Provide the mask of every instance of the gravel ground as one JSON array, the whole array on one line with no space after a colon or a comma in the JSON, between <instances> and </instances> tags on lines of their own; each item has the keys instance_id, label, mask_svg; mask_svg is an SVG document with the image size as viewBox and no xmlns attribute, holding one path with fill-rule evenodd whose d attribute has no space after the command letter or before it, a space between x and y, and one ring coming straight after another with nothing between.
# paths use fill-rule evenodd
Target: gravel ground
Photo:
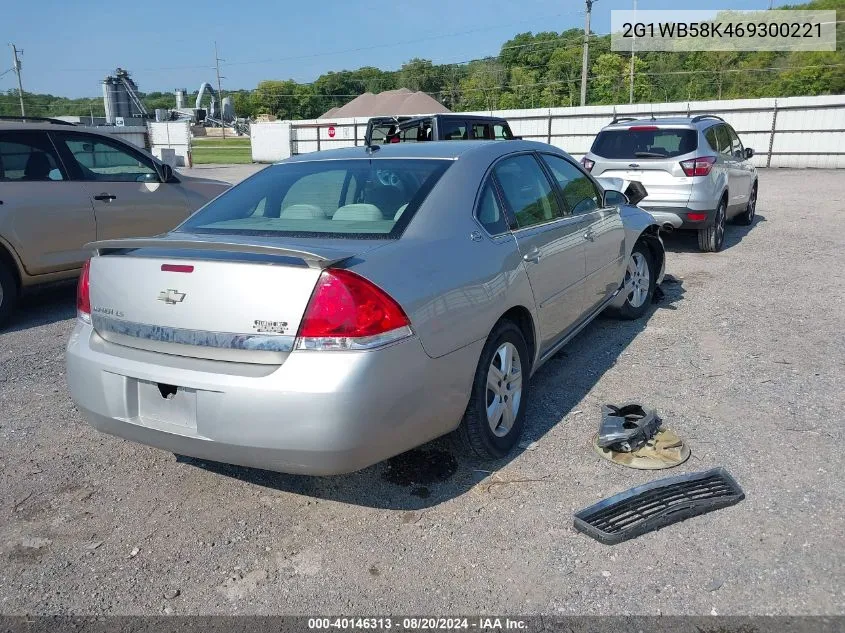
<instances>
[{"instance_id":1,"label":"gravel ground","mask_svg":"<svg viewBox=\"0 0 845 633\"><path fill-rule=\"evenodd\" d=\"M668 238L668 272L680 282L665 284L666 297L642 324L600 320L591 325L533 378L526 435L537 444L481 471L439 441L356 474L329 478L297 477L198 462L96 433L78 415L65 388L63 349L73 325L73 287L63 286L32 292L0 340L0 612L83 614L341 613L658 614L845 614L845 477L843 473L843 407L845 220L841 171L762 171L758 220L752 228L729 227L727 249L719 255L699 254L692 235ZM694 455L677 473L724 465L743 486L748 498L736 506L698 517L611 548L573 531L571 513L604 497L665 474L634 471L600 460L588 447L602 403L639 399L657 408L668 425L687 439ZM200 168L193 172L235 181L256 167Z\"/></svg>"}]
</instances>

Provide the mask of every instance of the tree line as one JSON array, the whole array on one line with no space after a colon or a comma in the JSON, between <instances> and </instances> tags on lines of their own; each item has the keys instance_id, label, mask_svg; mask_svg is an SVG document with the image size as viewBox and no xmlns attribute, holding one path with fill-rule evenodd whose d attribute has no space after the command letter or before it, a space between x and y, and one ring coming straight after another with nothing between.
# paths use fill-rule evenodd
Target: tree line
<instances>
[{"instance_id":1,"label":"tree line","mask_svg":"<svg viewBox=\"0 0 845 633\"><path fill-rule=\"evenodd\" d=\"M283 119L313 119L365 92L375 93L402 87L427 93L454 111L464 111L571 106L580 104L583 30L571 29L560 32L520 33L503 44L498 56L455 64L435 64L429 59L413 58L393 72L370 67L325 73L309 84L289 80L263 80L252 90L224 91L233 98L236 115L251 118L267 114ZM838 23L836 52L645 52L636 54L634 62L634 101L638 103L741 98L800 96L845 93L845 24ZM628 103L630 92L630 55L611 52L610 36L591 36L587 102L591 105ZM39 116L103 114L102 98L69 99L52 95L25 93L26 113ZM838 21L845 21L845 0L816 0L793 8L820 10L836 9ZM173 93L152 92L142 94L148 110L176 107ZM0 115L19 115L17 91L0 92ZM190 105L195 100L196 92L185 99Z\"/></svg>"}]
</instances>

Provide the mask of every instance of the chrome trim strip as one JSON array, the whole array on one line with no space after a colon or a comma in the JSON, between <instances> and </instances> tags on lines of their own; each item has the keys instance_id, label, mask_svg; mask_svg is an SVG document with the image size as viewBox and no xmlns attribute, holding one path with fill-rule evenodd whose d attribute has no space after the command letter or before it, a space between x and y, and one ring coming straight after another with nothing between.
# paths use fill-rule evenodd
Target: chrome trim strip
<instances>
[{"instance_id":1,"label":"chrome trim strip","mask_svg":"<svg viewBox=\"0 0 845 633\"><path fill-rule=\"evenodd\" d=\"M186 329L137 323L109 317L94 313L92 317L92 325L98 333L113 333L118 335L168 343L225 349L277 352L291 352L294 346L295 336L289 335L243 334Z\"/></svg>"}]
</instances>

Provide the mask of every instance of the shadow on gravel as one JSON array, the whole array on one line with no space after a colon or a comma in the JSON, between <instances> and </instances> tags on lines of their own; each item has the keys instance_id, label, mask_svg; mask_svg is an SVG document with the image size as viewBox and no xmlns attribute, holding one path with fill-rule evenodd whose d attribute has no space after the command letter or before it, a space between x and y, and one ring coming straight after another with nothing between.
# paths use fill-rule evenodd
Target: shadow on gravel
<instances>
[{"instance_id":1,"label":"shadow on gravel","mask_svg":"<svg viewBox=\"0 0 845 633\"><path fill-rule=\"evenodd\" d=\"M661 233L662 238L667 252L688 253L695 253L700 252L698 245L697 236L696 232L691 230L677 231L670 234ZM765 217L757 214L752 224L747 226L740 225L729 223L726 227L723 252L737 245L759 224L767 221Z\"/></svg>"},{"instance_id":2,"label":"shadow on gravel","mask_svg":"<svg viewBox=\"0 0 845 633\"><path fill-rule=\"evenodd\" d=\"M76 314L76 280L71 280L43 286L25 292L20 298L17 308L13 313L5 327L0 330L0 334L24 330L74 318Z\"/></svg>"},{"instance_id":3,"label":"shadow on gravel","mask_svg":"<svg viewBox=\"0 0 845 633\"><path fill-rule=\"evenodd\" d=\"M322 499L369 507L411 511L434 506L467 492L491 473L504 467L524 450L520 448L501 460L480 463L453 446L452 437L447 436L355 473L328 477L313 477L283 474L177 456L177 461L259 486ZM658 309L674 309L674 304L682 300L684 293L683 283L668 275L662 286L664 296L642 320L621 322L607 318L597 319L543 366L532 379L525 427L521 447L538 440L562 420L616 361L620 354L646 326L652 314Z\"/></svg>"}]
</instances>

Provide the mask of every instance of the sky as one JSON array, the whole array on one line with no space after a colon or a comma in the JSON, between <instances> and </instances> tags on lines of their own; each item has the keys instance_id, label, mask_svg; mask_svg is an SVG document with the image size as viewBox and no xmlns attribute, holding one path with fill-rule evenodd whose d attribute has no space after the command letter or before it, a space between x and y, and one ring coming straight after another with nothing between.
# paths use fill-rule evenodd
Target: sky
<instances>
[{"instance_id":1,"label":"sky","mask_svg":"<svg viewBox=\"0 0 845 633\"><path fill-rule=\"evenodd\" d=\"M393 71L415 56L439 63L458 62L497 54L503 42L520 32L559 31L584 27L584 0L254 0L245 3L211 0L124 2L112 0L0 0L3 5L0 22L0 41L22 48L22 77L25 91L73 97L101 95L101 80L118 66L129 70L141 91L197 90L204 80L216 85L214 43L218 44L223 89L252 89L263 79L290 79L309 83L325 72L371 66ZM593 6L592 32L608 33L611 9L631 9L633 0L596 0ZM695 9L766 9L769 0L695 0ZM638 0L639 9L676 9L683 4L676 0ZM12 51L7 45L0 52L0 74L12 67ZM14 72L0 75L0 92L17 87ZM775 0L775 7L789 3L785 0Z\"/></svg>"}]
</instances>

